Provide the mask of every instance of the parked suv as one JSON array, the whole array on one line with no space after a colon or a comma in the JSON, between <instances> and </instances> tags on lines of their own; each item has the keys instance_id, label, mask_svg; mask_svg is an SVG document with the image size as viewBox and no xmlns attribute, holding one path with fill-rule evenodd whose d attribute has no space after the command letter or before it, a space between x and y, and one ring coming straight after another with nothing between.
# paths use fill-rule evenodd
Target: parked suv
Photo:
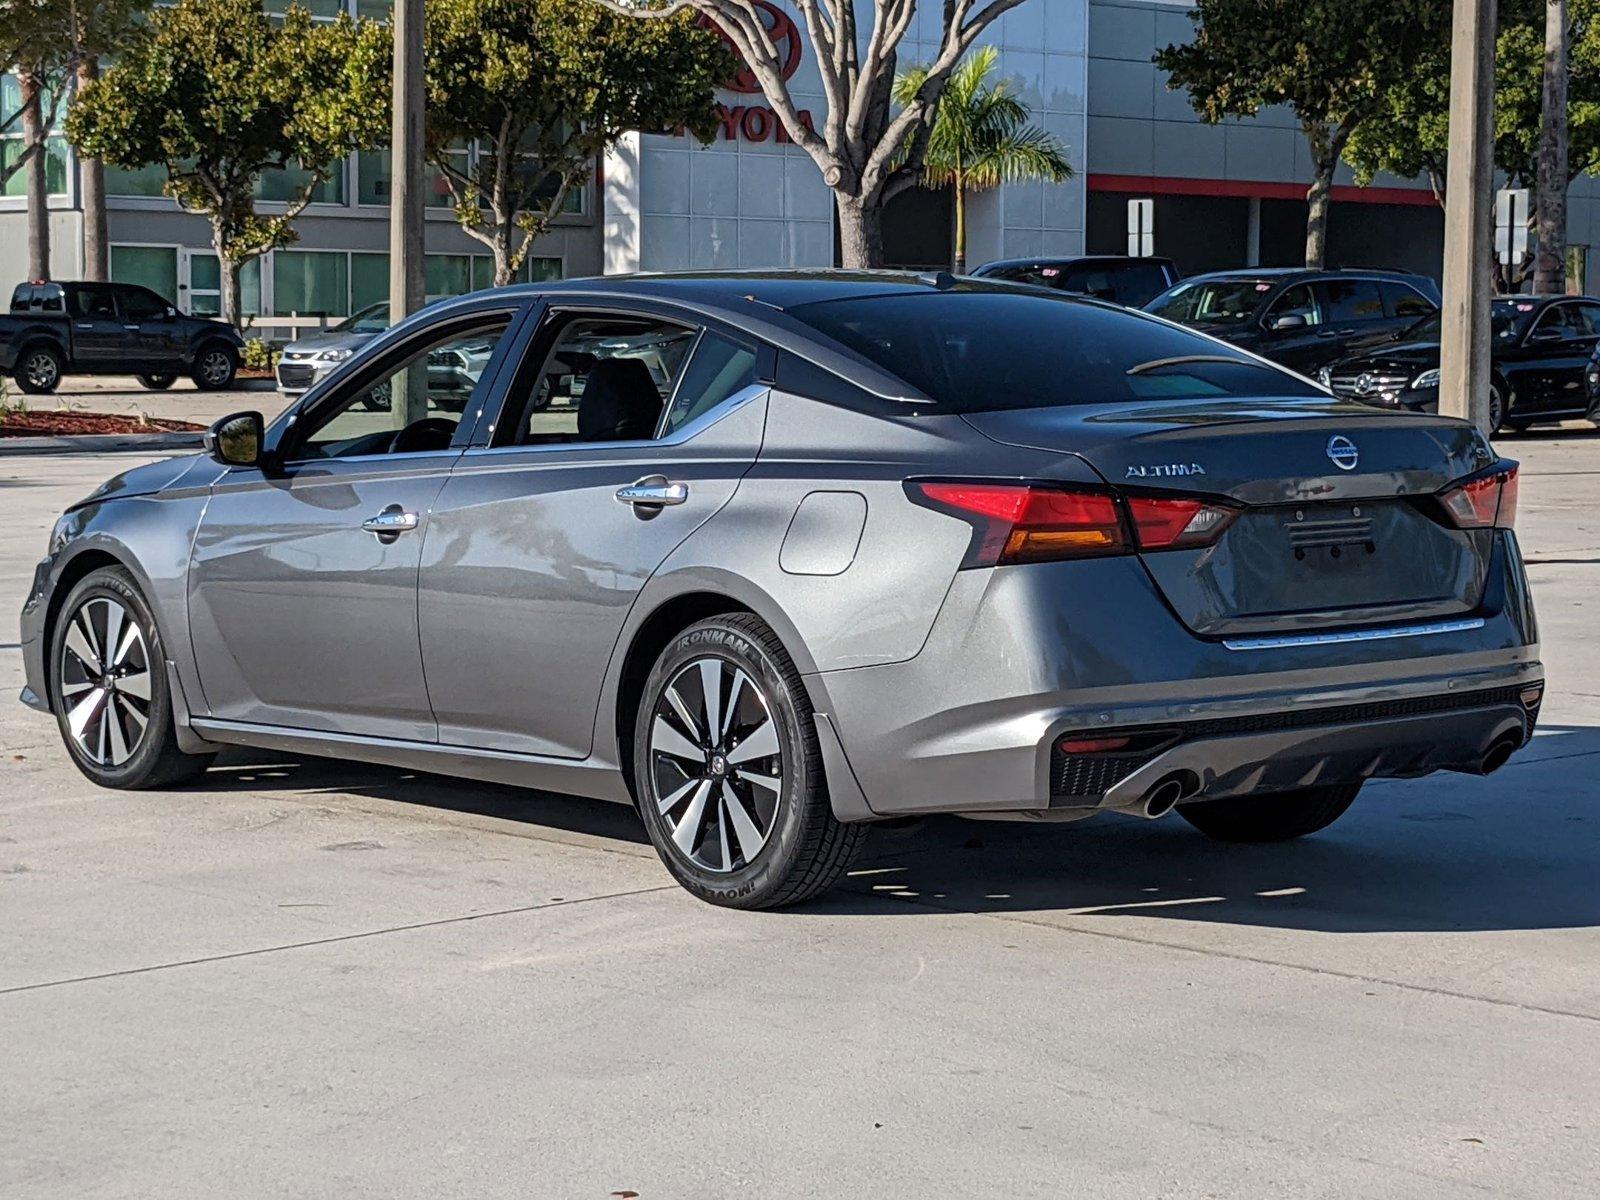
<instances>
[{"instance_id":1,"label":"parked suv","mask_svg":"<svg viewBox=\"0 0 1600 1200\"><path fill-rule=\"evenodd\" d=\"M244 344L238 332L224 322L179 314L169 302L145 287L119 283L34 282L18 285L13 292L9 314L0 316L0 373L13 376L24 393L52 393L66 374L134 374L147 389L168 389L180 374L188 374L203 391L231 388Z\"/></svg>"},{"instance_id":2,"label":"parked suv","mask_svg":"<svg viewBox=\"0 0 1600 1200\"><path fill-rule=\"evenodd\" d=\"M1140 307L1178 281L1181 275L1172 260L1164 258L1098 255L1063 258L1042 258L998 260L981 265L971 273L976 276L1033 284L1071 293L1093 296L1129 307Z\"/></svg>"},{"instance_id":3,"label":"parked suv","mask_svg":"<svg viewBox=\"0 0 1600 1200\"><path fill-rule=\"evenodd\" d=\"M1420 319L1438 310L1440 298L1436 284L1426 277L1385 270L1254 269L1195 276L1170 288L1144 306L1146 311L1209 333L1307 375L1350 355L1393 339Z\"/></svg>"},{"instance_id":4,"label":"parked suv","mask_svg":"<svg viewBox=\"0 0 1600 1200\"><path fill-rule=\"evenodd\" d=\"M1587 415L1592 392L1585 378L1600 340L1600 300L1588 297L1519 295L1495 298L1491 307L1491 377L1489 403L1489 429L1518 431L1538 422L1552 422ZM1337 394L1384 406L1422 412L1437 412L1439 399L1440 321L1437 313L1408 329L1396 344L1340 361L1320 372L1321 382Z\"/></svg>"}]
</instances>

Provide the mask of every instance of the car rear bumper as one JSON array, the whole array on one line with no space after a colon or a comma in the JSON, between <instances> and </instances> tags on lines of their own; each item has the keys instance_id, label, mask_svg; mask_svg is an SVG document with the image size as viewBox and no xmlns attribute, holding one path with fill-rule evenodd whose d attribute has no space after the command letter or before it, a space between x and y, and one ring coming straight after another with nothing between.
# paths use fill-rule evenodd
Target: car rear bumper
<instances>
[{"instance_id":1,"label":"car rear bumper","mask_svg":"<svg viewBox=\"0 0 1600 1200\"><path fill-rule=\"evenodd\" d=\"M1524 744L1537 714L1522 707L1521 690L1543 682L1533 612L1514 537L1500 537L1483 601L1469 619L1411 627L1412 635L1331 640L1321 634L1287 645L1244 650L1191 634L1178 623L1135 558L1106 559L959 573L921 652L909 662L808 675L813 701L832 723L868 807L878 816L933 812L1005 812L1124 806L1173 772L1193 774L1191 798L1237 795L1383 776L1410 776L1440 769L1475 770L1500 740ZM1064 735L1106 737L1156 731L1164 736L1137 743L1148 750L1084 787L1065 787L1058 745Z\"/></svg>"}]
</instances>

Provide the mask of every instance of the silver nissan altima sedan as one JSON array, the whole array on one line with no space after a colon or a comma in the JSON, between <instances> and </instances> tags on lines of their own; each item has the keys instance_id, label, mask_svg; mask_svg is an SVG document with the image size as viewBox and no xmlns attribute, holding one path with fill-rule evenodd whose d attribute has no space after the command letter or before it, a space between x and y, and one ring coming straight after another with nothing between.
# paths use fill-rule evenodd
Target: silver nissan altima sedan
<instances>
[{"instance_id":1,"label":"silver nissan altima sedan","mask_svg":"<svg viewBox=\"0 0 1600 1200\"><path fill-rule=\"evenodd\" d=\"M703 900L751 909L803 902L839 879L874 820L940 812L1008 820L1075 821L1104 811L1179 816L1212 838L1272 842L1317 832L1346 811L1368 778L1494 770L1530 739L1544 687L1533 610L1514 532L1518 471L1466 422L1370 409L1205 335L1093 300L943 275L769 273L616 278L501 289L434 306L376 338L274 420L243 412L213 426L205 454L159 462L114 478L60 518L21 617L28 704L55 712L71 760L104 787L165 787L202 771L220 745L249 745L520 784L635 804L668 870ZM458 351L481 363L468 395L439 385L430 365Z\"/></svg>"}]
</instances>

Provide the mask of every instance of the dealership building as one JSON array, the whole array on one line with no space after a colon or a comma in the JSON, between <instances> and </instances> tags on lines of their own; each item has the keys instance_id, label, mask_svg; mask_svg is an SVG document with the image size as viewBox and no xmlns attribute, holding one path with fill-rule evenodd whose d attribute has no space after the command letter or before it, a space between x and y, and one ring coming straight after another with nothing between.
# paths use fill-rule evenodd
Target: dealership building
<instances>
[{"instance_id":1,"label":"dealership building","mask_svg":"<svg viewBox=\"0 0 1600 1200\"><path fill-rule=\"evenodd\" d=\"M1129 200L1153 200L1155 254L1173 258L1185 273L1252 265L1296 265L1303 257L1306 188L1312 172L1304 138L1290 112L1270 109L1251 120L1205 125L1150 60L1157 48L1191 37L1188 0L1027 0L992 26L985 39L1000 48L999 67L1039 124L1063 141L1076 174L1064 184L1010 183L969 201L968 259L974 264L996 257L1127 252ZM735 82L721 93L722 120L708 147L684 136L630 134L611 151L532 250L523 276L538 279L645 270L831 266L837 259L831 196L811 158L792 143L762 95ZM296 223L299 241L250 264L244 276L245 308L265 326L277 315L341 317L388 296L389 157L376 151L345 160ZM163 171L107 171L112 277L149 285L191 313L217 312L220 278L204 218L181 212L161 191ZM1329 264L1402 267L1438 276L1443 243L1443 216L1425 182L1387 178L1360 189L1342 168L1330 223ZM427 292L433 298L488 286L493 274L487 249L458 229L442 181L434 179L426 233ZM895 265L929 267L948 263L951 224L949 194L916 189L896 199L884 221L888 255ZM49 157L53 274L69 279L82 273L82 223L74 155L58 137ZM819 77L794 6L775 0L765 8L799 107L821 124L824 103ZM9 285L27 272L22 172L0 197L0 283ZM930 60L937 51L941 5L924 0L900 55L903 64ZM1572 187L1568 233L1574 246L1587 247L1599 233L1592 179ZM382 14L384 0L310 0L315 15ZM291 173L262 179L260 207L269 212L299 185ZM0 157L14 158L20 135L12 126L0 138ZM18 102L13 79L0 92L0 121Z\"/></svg>"}]
</instances>

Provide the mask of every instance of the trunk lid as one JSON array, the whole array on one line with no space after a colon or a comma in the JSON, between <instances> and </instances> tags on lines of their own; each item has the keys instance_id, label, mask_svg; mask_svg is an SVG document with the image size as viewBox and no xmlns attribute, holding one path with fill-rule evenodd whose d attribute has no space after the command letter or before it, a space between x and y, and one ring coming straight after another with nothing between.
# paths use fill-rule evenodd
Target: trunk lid
<instances>
[{"instance_id":1,"label":"trunk lid","mask_svg":"<svg viewBox=\"0 0 1600 1200\"><path fill-rule=\"evenodd\" d=\"M1480 603L1494 538L1491 531L1460 531L1440 521L1430 498L1451 482L1493 463L1493 452L1471 424L1436 417L1380 411L1363 404L1319 397L1278 401L1162 402L969 413L965 419L986 436L1002 443L1075 455L1086 461L1116 490L1208 496L1236 502L1243 510L1213 546L1143 553L1140 558L1170 606L1192 631L1212 637L1422 620L1469 613Z\"/></svg>"}]
</instances>

